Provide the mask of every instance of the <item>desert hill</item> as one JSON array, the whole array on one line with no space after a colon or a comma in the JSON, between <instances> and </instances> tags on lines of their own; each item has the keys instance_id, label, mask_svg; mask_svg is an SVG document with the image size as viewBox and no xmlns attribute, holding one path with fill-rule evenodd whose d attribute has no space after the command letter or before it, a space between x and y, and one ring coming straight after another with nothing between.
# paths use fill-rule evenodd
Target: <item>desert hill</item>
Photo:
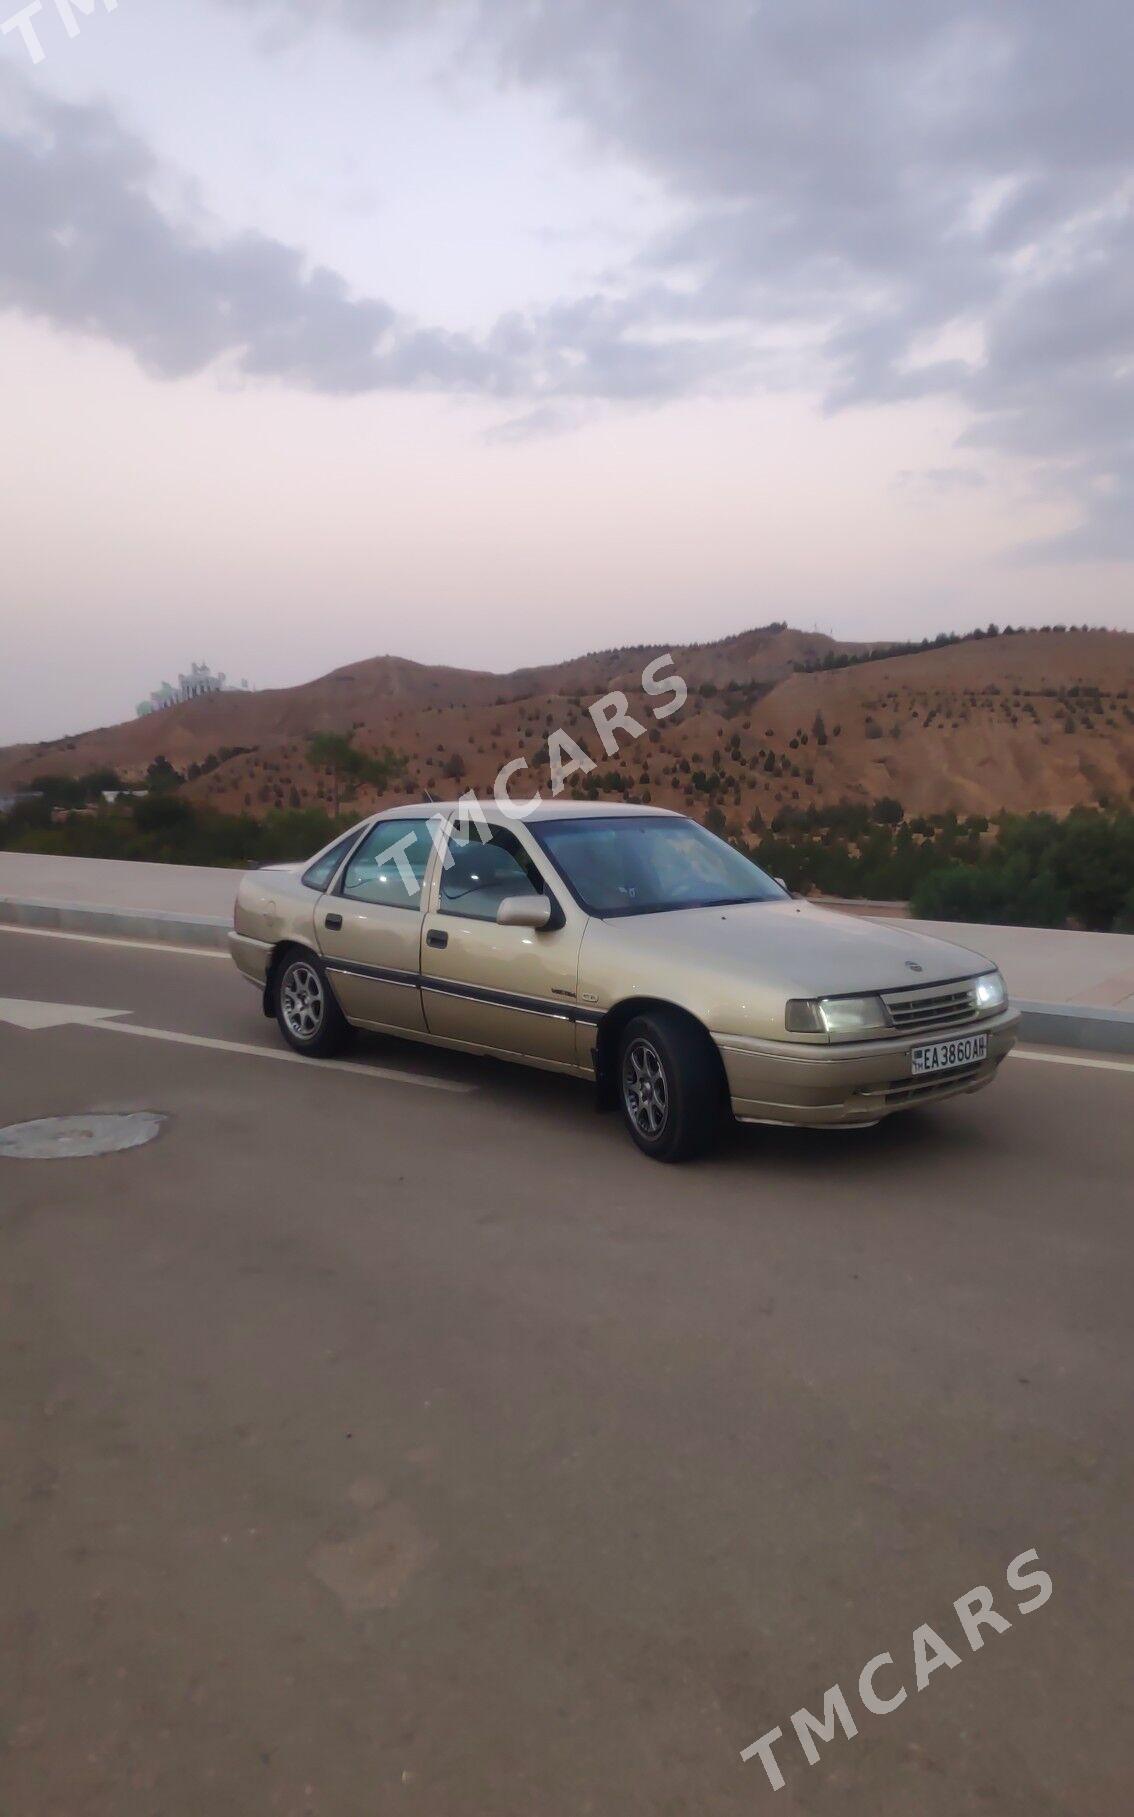
<instances>
[{"instance_id":1,"label":"desert hill","mask_svg":"<svg viewBox=\"0 0 1134 1817\"><path fill-rule=\"evenodd\" d=\"M620 648L503 675L427 665L392 656L367 659L295 688L205 697L139 720L50 743L0 750L0 787L26 787L40 774L76 775L106 766L135 781L160 754L187 776L186 793L220 808L253 812L326 801L328 785L305 761L308 733L352 730L363 749L391 748L404 757L404 775L385 796L361 791L357 806L490 787L500 765L521 754L546 787L546 737L557 726L569 732L596 762L597 770L572 782L697 812L716 807L732 830L811 803L896 797L908 813L1064 810L1083 802L1128 802L1134 793L1134 635L1099 631L1014 633L827 669L806 666L859 655L869 649L773 625L702 645L671 646L675 668L690 687L683 711L656 724L640 684L642 668L663 646ZM649 733L607 759L586 709L593 699L620 687Z\"/></svg>"}]
</instances>

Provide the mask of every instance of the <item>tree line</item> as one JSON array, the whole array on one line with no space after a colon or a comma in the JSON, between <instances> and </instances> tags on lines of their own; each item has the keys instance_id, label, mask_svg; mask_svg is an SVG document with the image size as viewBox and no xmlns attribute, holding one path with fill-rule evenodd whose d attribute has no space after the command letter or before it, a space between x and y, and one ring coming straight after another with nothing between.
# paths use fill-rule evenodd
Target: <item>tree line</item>
<instances>
[{"instance_id":1,"label":"tree line","mask_svg":"<svg viewBox=\"0 0 1134 1817\"><path fill-rule=\"evenodd\" d=\"M978 627L966 632L944 632L916 641L898 641L874 646L858 651L827 651L822 656L795 661L792 666L797 673L810 673L838 670L907 655L923 653L968 642L1022 635L1032 632L1049 635L1092 630L1106 631L1108 627L1098 627L1058 624L1035 627L990 624L985 628Z\"/></svg>"}]
</instances>

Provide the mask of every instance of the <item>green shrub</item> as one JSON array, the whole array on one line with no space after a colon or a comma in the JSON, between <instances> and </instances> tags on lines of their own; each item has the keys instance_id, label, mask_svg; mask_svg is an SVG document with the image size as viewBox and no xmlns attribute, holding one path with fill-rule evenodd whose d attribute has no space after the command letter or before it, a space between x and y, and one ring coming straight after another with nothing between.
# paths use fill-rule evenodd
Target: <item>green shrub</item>
<instances>
[{"instance_id":1,"label":"green shrub","mask_svg":"<svg viewBox=\"0 0 1134 1817\"><path fill-rule=\"evenodd\" d=\"M1003 865L955 863L932 872L915 886L911 898L911 912L918 918L1007 925L1063 927L1070 912L1069 900L1048 868L1033 873L1018 855Z\"/></svg>"}]
</instances>

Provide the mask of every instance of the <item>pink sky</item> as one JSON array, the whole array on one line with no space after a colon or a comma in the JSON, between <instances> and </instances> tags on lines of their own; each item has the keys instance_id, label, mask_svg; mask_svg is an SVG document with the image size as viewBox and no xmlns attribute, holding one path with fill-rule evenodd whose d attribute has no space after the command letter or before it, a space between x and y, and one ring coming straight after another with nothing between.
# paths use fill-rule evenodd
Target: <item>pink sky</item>
<instances>
[{"instance_id":1,"label":"pink sky","mask_svg":"<svg viewBox=\"0 0 1134 1817\"><path fill-rule=\"evenodd\" d=\"M1079 52L1076 87L1048 147L1016 90L1043 98L1064 45L1048 14L1009 7L983 32L958 5L949 34L887 9L836 47L827 6L703 16L696 38L647 8L638 38L614 35L610 9L412 8L413 30L391 32L392 11L358 1L349 30L276 6L123 4L66 32L48 7L36 65L16 32L0 40L0 191L10 227L0 265L3 390L0 741L53 736L130 716L137 700L196 658L260 686L288 684L382 651L496 670L618 643L712 637L776 618L850 637L916 637L979 623L1092 622L1134 628L1130 562L1128 210L1105 38Z\"/></svg>"}]
</instances>

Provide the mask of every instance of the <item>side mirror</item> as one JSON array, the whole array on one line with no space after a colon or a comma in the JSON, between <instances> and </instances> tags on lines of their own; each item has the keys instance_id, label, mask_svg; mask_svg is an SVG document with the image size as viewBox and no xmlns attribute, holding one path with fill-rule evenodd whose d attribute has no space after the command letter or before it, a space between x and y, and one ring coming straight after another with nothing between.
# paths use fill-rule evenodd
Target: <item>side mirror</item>
<instances>
[{"instance_id":1,"label":"side mirror","mask_svg":"<svg viewBox=\"0 0 1134 1817\"><path fill-rule=\"evenodd\" d=\"M498 925L519 927L541 930L547 927L552 917L552 905L547 896L542 895L506 897L499 903L495 918Z\"/></svg>"}]
</instances>

